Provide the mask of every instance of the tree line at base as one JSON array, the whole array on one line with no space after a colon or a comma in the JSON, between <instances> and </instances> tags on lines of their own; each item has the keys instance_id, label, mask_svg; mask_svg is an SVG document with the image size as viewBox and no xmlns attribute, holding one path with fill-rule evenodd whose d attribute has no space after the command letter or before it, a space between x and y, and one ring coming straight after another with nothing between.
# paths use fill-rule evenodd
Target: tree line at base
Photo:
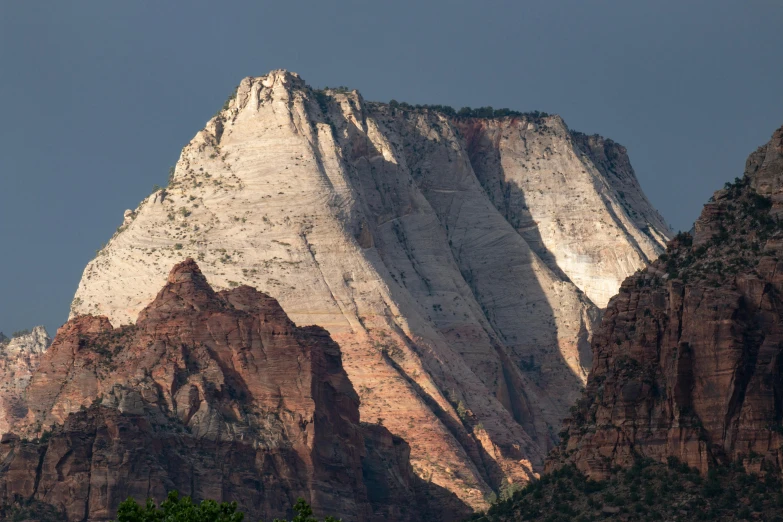
<instances>
[{"instance_id":1,"label":"tree line at base","mask_svg":"<svg viewBox=\"0 0 783 522\"><path fill-rule=\"evenodd\" d=\"M237 511L237 502L230 502L217 503L213 500L204 500L198 504L194 503L189 496L180 496L177 491L171 491L166 499L158 507L152 499L148 499L145 505L138 504L135 499L129 498L119 505L116 522L244 522L244 513ZM296 514L290 522L320 522L317 518L313 516L312 508L303 498L299 498L292 508ZM331 516L326 516L322 522L341 522ZM288 522L287 520L275 519L274 522Z\"/></svg>"}]
</instances>

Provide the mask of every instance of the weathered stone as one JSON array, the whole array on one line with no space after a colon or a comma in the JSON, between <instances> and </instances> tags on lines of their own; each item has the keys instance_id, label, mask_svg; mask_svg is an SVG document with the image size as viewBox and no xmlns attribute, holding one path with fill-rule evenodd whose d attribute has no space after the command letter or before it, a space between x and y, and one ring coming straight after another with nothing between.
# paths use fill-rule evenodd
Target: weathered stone
<instances>
[{"instance_id":1,"label":"weathered stone","mask_svg":"<svg viewBox=\"0 0 783 522\"><path fill-rule=\"evenodd\" d=\"M541 119L513 118L497 120L459 120L454 123L462 133L474 172L497 209L550 268L576 284L598 306L604 308L624 279L657 257L669 235L668 227L643 194L623 146L595 135L589 136L569 130L561 117L553 116Z\"/></svg>"},{"instance_id":2,"label":"weathered stone","mask_svg":"<svg viewBox=\"0 0 783 522\"><path fill-rule=\"evenodd\" d=\"M176 265L155 300L140 312L137 324L114 329L105 317L79 316L62 327L26 387L27 417L14 422L0 444L0 494L4 503L39 501L53 506L71 520L110 520L125 497L164 499L167 492L174 489L198 499L235 500L251 519L288 516L297 496L305 497L319 514L335 514L347 521L444 519L451 520L465 516L470 510L452 494L419 480L408 463L408 445L380 426L364 426L359 423L359 400L342 366L340 349L320 327L297 328L274 299L247 286L217 293L209 285L193 259Z\"/></svg>"},{"instance_id":3,"label":"weathered stone","mask_svg":"<svg viewBox=\"0 0 783 522\"><path fill-rule=\"evenodd\" d=\"M783 227L777 218L783 207L783 127L775 132L771 141L749 157L744 177L715 193L695 225L695 239L684 233L669 244L666 254L648 268L627 279L611 301L593 341L593 365L585 392L567 422L562 444L548 462L551 468L569 461L593 477L607 477L615 466L629 466L639 455L661 461L674 457L701 471L740 460L748 471L759 472L783 469L783 327Z\"/></svg>"},{"instance_id":4,"label":"weathered stone","mask_svg":"<svg viewBox=\"0 0 783 522\"><path fill-rule=\"evenodd\" d=\"M265 77L243 79L234 97L183 150L169 186L146 199L85 270L74 301L73 314L106 314L116 324L131 323L165 280L168 265L189 256L198 259L210 281L220 289L246 283L274 295L297 324L321 324L342 347L347 372L361 396L361 417L370 424L378 421L411 444L411 457L418 475L451 490L476 509L486 507L486 498L508 481L526 483L555 441L560 421L583 388L590 362L589 338L600 307L625 276L644 266L669 232L641 194L621 146L571 133L559 117L516 116L499 120L458 120L432 110L408 110L363 100L357 92L313 91L296 74L275 70ZM207 411L193 412L209 427Z\"/></svg>"},{"instance_id":5,"label":"weathered stone","mask_svg":"<svg viewBox=\"0 0 783 522\"><path fill-rule=\"evenodd\" d=\"M44 326L37 326L28 334L20 335L12 339L4 338L0 334L0 373L3 377L0 381L0 434L5 433L12 422L16 419L23 418L27 413L27 408L22 397L32 374L38 366L41 357L51 342Z\"/></svg>"}]
</instances>

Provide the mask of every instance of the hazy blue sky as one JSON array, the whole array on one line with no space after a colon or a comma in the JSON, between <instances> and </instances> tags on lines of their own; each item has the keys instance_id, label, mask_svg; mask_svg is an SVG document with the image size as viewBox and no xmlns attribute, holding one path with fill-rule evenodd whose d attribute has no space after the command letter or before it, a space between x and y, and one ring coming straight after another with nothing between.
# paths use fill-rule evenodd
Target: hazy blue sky
<instances>
[{"instance_id":1,"label":"hazy blue sky","mask_svg":"<svg viewBox=\"0 0 783 522\"><path fill-rule=\"evenodd\" d=\"M0 2L0 252L0 329L6 333L44 323L51 333L66 320L69 304L85 265L121 222L124 209L134 208L155 184L163 185L182 148L220 106L241 78L283 67L297 72L313 86L344 85L359 89L366 99L539 110L560 114L573 129L605 135L627 146L638 176L649 198L675 229L688 229L709 195L725 181L741 174L746 156L783 123L783 3L779 0L629 0L454 1L167 1L54 1L4 0Z\"/></svg>"}]
</instances>

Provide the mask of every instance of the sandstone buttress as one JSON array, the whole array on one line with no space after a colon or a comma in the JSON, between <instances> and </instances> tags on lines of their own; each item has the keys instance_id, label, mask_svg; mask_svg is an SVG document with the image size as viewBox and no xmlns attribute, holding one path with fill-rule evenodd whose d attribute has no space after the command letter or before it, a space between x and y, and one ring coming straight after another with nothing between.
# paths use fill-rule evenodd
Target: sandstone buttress
<instances>
[{"instance_id":1,"label":"sandstone buttress","mask_svg":"<svg viewBox=\"0 0 783 522\"><path fill-rule=\"evenodd\" d=\"M510 481L527 482L555 442L560 421L582 389L590 363L589 337L600 309L623 278L642 267L660 251L668 230L641 192L622 148L611 142L570 132L559 117L514 116L498 120L456 120L434 110L408 110L365 101L357 92L314 91L294 73L275 71L266 76L243 79L232 99L183 150L168 188L155 192L129 213L117 233L85 270L74 300L74 314L104 314L117 324L131 323L163 282L169 265L188 256L196 258L211 282L223 289L247 283L273 295L296 323L322 325L341 346L347 371L361 398L362 420L382 424L411 444L411 459L418 476L449 489L473 507L483 507L487 496Z\"/></svg>"},{"instance_id":2,"label":"sandstone buttress","mask_svg":"<svg viewBox=\"0 0 783 522\"><path fill-rule=\"evenodd\" d=\"M671 456L702 471L731 464L753 473L780 473L783 468L783 298L783 226L780 219L783 208L783 127L773 134L771 141L749 156L744 175L714 194L695 224L695 235L681 234L670 243L667 252L648 268L627 279L611 302L593 341L594 361L585 393L574 409L561 446L550 461L551 468L570 462L595 478L607 477L615 466L627 467L642 456L664 462Z\"/></svg>"},{"instance_id":3,"label":"sandstone buttress","mask_svg":"<svg viewBox=\"0 0 783 522\"><path fill-rule=\"evenodd\" d=\"M236 501L252 520L286 516L298 496L305 497L319 514L338 514L344 521L458 519L470 512L454 495L417 477L410 466L408 445L382 426L359 424L358 397L342 366L340 349L321 327L295 327L275 299L246 286L216 293L191 259L174 266L162 291L140 314L137 324L113 328L106 317L80 316L62 326L24 391L28 415L14 420L0 442L0 493L3 505L36 501L52 506L71 520L113 520L118 504L129 496L160 501L173 489L196 498Z\"/></svg>"}]
</instances>

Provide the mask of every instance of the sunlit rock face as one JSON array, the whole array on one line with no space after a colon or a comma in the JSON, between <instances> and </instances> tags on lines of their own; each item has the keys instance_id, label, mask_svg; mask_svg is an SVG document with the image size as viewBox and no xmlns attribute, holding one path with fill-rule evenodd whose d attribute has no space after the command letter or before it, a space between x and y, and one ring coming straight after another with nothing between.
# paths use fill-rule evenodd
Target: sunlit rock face
<instances>
[{"instance_id":1,"label":"sunlit rock face","mask_svg":"<svg viewBox=\"0 0 783 522\"><path fill-rule=\"evenodd\" d=\"M465 145L475 173L498 210L554 272L571 280L599 307L604 308L626 277L656 258L669 235L668 225L646 199L633 172L624 147L596 135L589 136L569 130L559 116L532 119L508 118L497 120L467 119L454 122L465 138Z\"/></svg>"},{"instance_id":2,"label":"sunlit rock face","mask_svg":"<svg viewBox=\"0 0 783 522\"><path fill-rule=\"evenodd\" d=\"M183 150L169 186L150 195L135 210L126 212L122 226L85 270L73 303L73 314L102 313L118 324L132 322L164 281L169 265L188 256L196 258L211 283L223 289L246 283L273 295L296 323L322 325L341 346L347 373L360 395L362 420L382 424L411 444L411 460L418 475L446 488L474 507L485 507L487 497L509 481L526 482L541 464L545 453L556 441L559 422L582 389L591 360L589 338L600 308L622 279L654 257L668 231L639 189L622 147L569 132L559 117L514 116L498 120L453 119L433 110L405 110L363 100L357 92L314 91L297 74L275 70L266 76L243 79L232 99Z\"/></svg>"},{"instance_id":3,"label":"sunlit rock face","mask_svg":"<svg viewBox=\"0 0 783 522\"><path fill-rule=\"evenodd\" d=\"M339 347L320 326L295 327L275 299L247 286L215 293L192 258L176 265L154 300L140 314L136 324L113 328L106 317L86 315L76 317L60 328L52 345L43 355L24 392L26 415L15 419L0 441L0 506L45 503L69 521L103 521L115 518L119 503L130 496L142 502L149 497L160 503L172 489L199 500L236 501L251 521L291 517L291 507L298 497L304 497L319 515L338 514L346 521L364 522L375 521L462 520L471 510L452 494L416 476L410 464L408 444L380 425L359 423L359 399L342 366Z\"/></svg>"},{"instance_id":4,"label":"sunlit rock face","mask_svg":"<svg viewBox=\"0 0 783 522\"><path fill-rule=\"evenodd\" d=\"M715 193L696 222L693 235L683 233L670 243L667 252L646 269L627 279L608 307L593 340L593 364L585 393L567 422L561 446L551 456L550 467L571 463L595 478L607 478L617 466L628 467L641 456L664 462L672 456L702 471L736 462L755 474L783 471L783 320L783 226L779 218L783 212L783 128L779 128L768 143L749 156L744 175Z\"/></svg>"},{"instance_id":5,"label":"sunlit rock face","mask_svg":"<svg viewBox=\"0 0 783 522\"><path fill-rule=\"evenodd\" d=\"M27 333L8 339L0 334L0 373L3 377L0 381L0 435L6 433L11 422L15 419L24 417L27 413L27 409L22 398L33 372L38 366L42 355L50 344L50 339L44 327L39 325Z\"/></svg>"}]
</instances>

